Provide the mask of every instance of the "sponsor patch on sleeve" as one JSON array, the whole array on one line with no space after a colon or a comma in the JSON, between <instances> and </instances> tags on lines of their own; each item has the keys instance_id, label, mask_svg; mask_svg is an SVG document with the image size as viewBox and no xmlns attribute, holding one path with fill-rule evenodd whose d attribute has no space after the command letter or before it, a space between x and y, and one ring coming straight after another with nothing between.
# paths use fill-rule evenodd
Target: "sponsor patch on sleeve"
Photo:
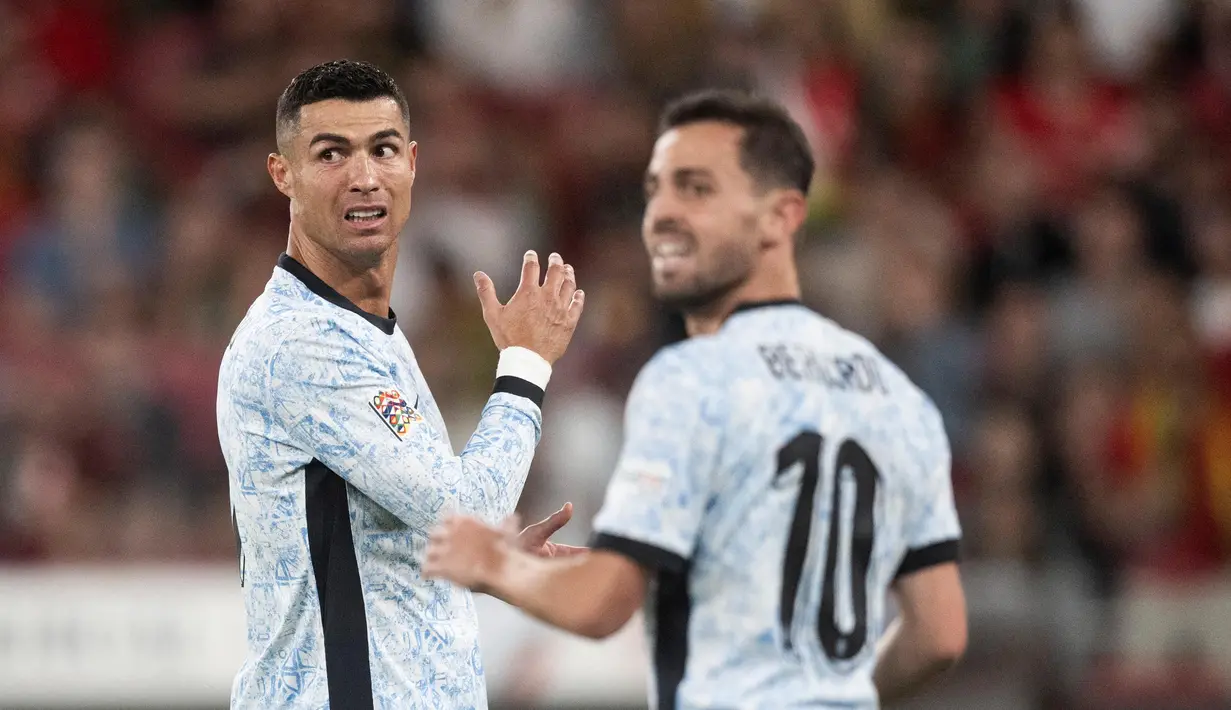
<instances>
[{"instance_id":1,"label":"sponsor patch on sleeve","mask_svg":"<svg viewBox=\"0 0 1231 710\"><path fill-rule=\"evenodd\" d=\"M425 421L423 417L409 405L400 391L396 389L389 389L376 393L368 404L396 437L400 440L408 433L411 425Z\"/></svg>"},{"instance_id":2,"label":"sponsor patch on sleeve","mask_svg":"<svg viewBox=\"0 0 1231 710\"><path fill-rule=\"evenodd\" d=\"M613 476L619 483L630 488L646 493L658 493L663 489L672 474L670 467L665 462L642 459L637 459L623 462Z\"/></svg>"}]
</instances>

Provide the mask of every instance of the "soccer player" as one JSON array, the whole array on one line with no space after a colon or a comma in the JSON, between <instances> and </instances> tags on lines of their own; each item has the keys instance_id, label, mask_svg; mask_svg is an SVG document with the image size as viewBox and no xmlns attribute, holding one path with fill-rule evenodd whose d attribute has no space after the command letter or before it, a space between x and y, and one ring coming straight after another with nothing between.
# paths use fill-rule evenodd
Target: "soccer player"
<instances>
[{"instance_id":1,"label":"soccer player","mask_svg":"<svg viewBox=\"0 0 1231 710\"><path fill-rule=\"evenodd\" d=\"M277 152L267 159L269 175L290 203L289 240L270 280L235 332L221 364L217 411L220 441L227 461L248 625L248 654L232 686L232 708L485 708L486 702L473 601L469 591L423 577L421 565L429 528L448 513L468 513L496 523L514 511L541 432L540 406L553 364L569 343L584 304L572 269L553 253L541 284L537 255L527 252L518 291L502 306L487 275L475 274L483 316L501 352L493 389L474 434L457 457L431 392L389 305L399 236L410 212L417 146L409 137L408 102L385 73L366 63L339 61L310 68L294 79L279 99L276 118ZM568 519L568 506L547 521L526 531L519 543L533 553L550 555L569 550L546 543L546 537Z\"/></svg>"},{"instance_id":2,"label":"soccer player","mask_svg":"<svg viewBox=\"0 0 1231 710\"><path fill-rule=\"evenodd\" d=\"M643 603L653 644L654 684L650 699L657 708L868 708L906 696L953 663L965 651L965 604L957 566L959 531L949 475L950 452L941 417L927 397L867 341L802 306L792 243L804 217L813 163L801 129L775 104L737 93L708 92L687 96L666 109L645 178L646 205L642 232L657 297L684 312L689 339L658 352L639 374L627 403L623 447L595 526L591 553L560 560L537 558L519 551L505 532L466 516L452 517L433 531L424 571L500 598L559 628L598 639L619 629ZM900 615L885 635L887 591L896 598Z\"/></svg>"}]
</instances>

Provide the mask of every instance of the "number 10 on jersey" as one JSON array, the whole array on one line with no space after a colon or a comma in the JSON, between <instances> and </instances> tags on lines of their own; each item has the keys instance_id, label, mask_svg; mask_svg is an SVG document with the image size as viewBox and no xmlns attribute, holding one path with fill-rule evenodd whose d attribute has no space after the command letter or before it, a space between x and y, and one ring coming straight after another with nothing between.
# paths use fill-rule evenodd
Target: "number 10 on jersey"
<instances>
[{"instance_id":1,"label":"number 10 on jersey","mask_svg":"<svg viewBox=\"0 0 1231 710\"><path fill-rule=\"evenodd\" d=\"M847 439L840 444L835 461L827 540L824 556L821 602L817 624L817 632L822 649L828 658L835 661L852 659L863 649L868 640L868 573L874 545L874 505L879 473L865 450L855 441ZM783 568L780 607L780 620L785 648L793 650L792 623L811 534L815 500L820 474L824 437L814 431L802 431L778 451L775 483L798 464L802 464L803 471L789 531ZM849 563L850 598L855 623L846 632L838 628L836 601L837 576L844 504L844 488L838 476L845 470L849 471L855 482L849 554L844 557Z\"/></svg>"}]
</instances>

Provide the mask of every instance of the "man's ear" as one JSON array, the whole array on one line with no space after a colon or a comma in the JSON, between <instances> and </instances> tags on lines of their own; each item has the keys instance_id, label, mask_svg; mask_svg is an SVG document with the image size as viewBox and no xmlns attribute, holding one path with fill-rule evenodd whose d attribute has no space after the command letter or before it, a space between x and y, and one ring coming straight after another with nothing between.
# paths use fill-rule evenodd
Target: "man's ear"
<instances>
[{"instance_id":1,"label":"man's ear","mask_svg":"<svg viewBox=\"0 0 1231 710\"><path fill-rule=\"evenodd\" d=\"M412 184L416 173L417 159L417 151L418 145L416 141L410 141L407 153L408 153Z\"/></svg>"},{"instance_id":2,"label":"man's ear","mask_svg":"<svg viewBox=\"0 0 1231 710\"><path fill-rule=\"evenodd\" d=\"M267 159L267 169L275 185L280 192L289 198L294 198L294 192L293 177L286 157L277 153L270 153Z\"/></svg>"},{"instance_id":3,"label":"man's ear","mask_svg":"<svg viewBox=\"0 0 1231 710\"><path fill-rule=\"evenodd\" d=\"M764 214L766 228L762 232L764 236L762 247L769 248L781 242L789 242L799 230L807 216L808 207L805 197L798 189L778 189L770 192L766 197L769 201L768 208Z\"/></svg>"}]
</instances>

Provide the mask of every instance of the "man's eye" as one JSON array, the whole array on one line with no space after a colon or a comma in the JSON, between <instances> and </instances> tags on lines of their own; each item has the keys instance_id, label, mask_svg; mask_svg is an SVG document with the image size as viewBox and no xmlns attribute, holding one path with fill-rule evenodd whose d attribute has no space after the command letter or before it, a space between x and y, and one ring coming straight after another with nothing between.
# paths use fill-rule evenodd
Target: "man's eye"
<instances>
[{"instance_id":1,"label":"man's eye","mask_svg":"<svg viewBox=\"0 0 1231 710\"><path fill-rule=\"evenodd\" d=\"M392 157L397 154L397 150L394 146L385 144L377 147L376 151L377 157L386 158Z\"/></svg>"},{"instance_id":2,"label":"man's eye","mask_svg":"<svg viewBox=\"0 0 1231 710\"><path fill-rule=\"evenodd\" d=\"M333 162L338 156L338 152L333 149L326 149L320 153L320 159L327 162Z\"/></svg>"}]
</instances>

